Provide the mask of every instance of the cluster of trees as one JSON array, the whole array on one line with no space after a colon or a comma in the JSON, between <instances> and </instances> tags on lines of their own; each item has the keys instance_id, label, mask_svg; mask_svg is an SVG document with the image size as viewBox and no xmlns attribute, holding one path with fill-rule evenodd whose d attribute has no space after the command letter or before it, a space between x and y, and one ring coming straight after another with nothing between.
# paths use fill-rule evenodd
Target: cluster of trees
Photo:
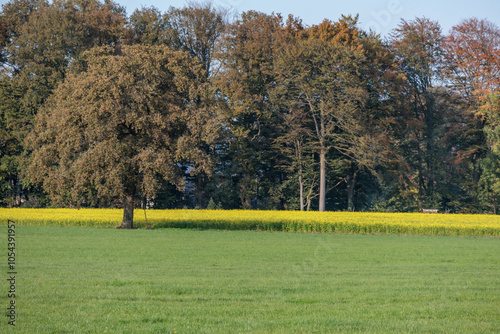
<instances>
[{"instance_id":1,"label":"cluster of trees","mask_svg":"<svg viewBox=\"0 0 500 334\"><path fill-rule=\"evenodd\" d=\"M357 17L343 16L337 21L325 20L317 25L305 26L298 17L249 11L230 21L228 12L209 3L194 3L162 13L154 7L143 7L127 17L124 8L109 0L11 0L3 5L0 14L0 200L2 206L124 206L124 227L132 226L133 206L161 208L188 208L414 211L430 208L453 212L495 212L500 192L500 30L494 23L474 18L463 20L444 35L438 23L423 17L401 22L387 40L357 27Z\"/></svg>"}]
</instances>

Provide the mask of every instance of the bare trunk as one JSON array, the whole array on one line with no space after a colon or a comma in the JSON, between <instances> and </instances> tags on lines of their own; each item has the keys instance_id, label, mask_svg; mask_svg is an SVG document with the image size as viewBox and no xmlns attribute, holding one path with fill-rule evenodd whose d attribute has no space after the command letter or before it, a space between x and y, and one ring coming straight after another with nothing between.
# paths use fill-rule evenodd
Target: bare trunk
<instances>
[{"instance_id":1,"label":"bare trunk","mask_svg":"<svg viewBox=\"0 0 500 334\"><path fill-rule=\"evenodd\" d=\"M304 211L305 205L304 201L303 186L303 182L302 171L299 171L299 182L300 204L300 211Z\"/></svg>"},{"instance_id":2,"label":"bare trunk","mask_svg":"<svg viewBox=\"0 0 500 334\"><path fill-rule=\"evenodd\" d=\"M424 179L423 170L422 153L420 145L420 143L418 143L418 193L418 206L419 212L423 212L423 207L424 187Z\"/></svg>"},{"instance_id":3,"label":"bare trunk","mask_svg":"<svg viewBox=\"0 0 500 334\"><path fill-rule=\"evenodd\" d=\"M133 229L134 204L134 199L132 195L126 195L124 199L123 205L124 211L122 224L121 224L120 228L125 229Z\"/></svg>"},{"instance_id":4,"label":"bare trunk","mask_svg":"<svg viewBox=\"0 0 500 334\"><path fill-rule=\"evenodd\" d=\"M295 144L297 160L299 168L298 172L299 180L299 187L300 207L300 211L304 211L305 207L304 198L304 192L303 175L302 160L301 143L298 139Z\"/></svg>"},{"instance_id":5,"label":"bare trunk","mask_svg":"<svg viewBox=\"0 0 500 334\"><path fill-rule=\"evenodd\" d=\"M472 161L473 165L473 187L472 202L475 204L479 203L478 202L478 190L479 186L480 174L479 157L475 154Z\"/></svg>"},{"instance_id":6,"label":"bare trunk","mask_svg":"<svg viewBox=\"0 0 500 334\"><path fill-rule=\"evenodd\" d=\"M352 175L348 175L346 179L347 186L348 204L348 211L352 212L355 210L354 203L354 191L357 174L357 171L353 171Z\"/></svg>"},{"instance_id":7,"label":"bare trunk","mask_svg":"<svg viewBox=\"0 0 500 334\"><path fill-rule=\"evenodd\" d=\"M497 215L496 204L496 196L497 195L493 194L493 214L496 215Z\"/></svg>"},{"instance_id":8,"label":"bare trunk","mask_svg":"<svg viewBox=\"0 0 500 334\"><path fill-rule=\"evenodd\" d=\"M205 174L206 173L202 172L196 175L196 186L195 190L196 206L200 209L206 208L203 205L205 193Z\"/></svg>"},{"instance_id":9,"label":"bare trunk","mask_svg":"<svg viewBox=\"0 0 500 334\"><path fill-rule=\"evenodd\" d=\"M319 205L319 211L321 212L325 211L326 193L326 149L323 147L321 147L320 158L320 184Z\"/></svg>"}]
</instances>

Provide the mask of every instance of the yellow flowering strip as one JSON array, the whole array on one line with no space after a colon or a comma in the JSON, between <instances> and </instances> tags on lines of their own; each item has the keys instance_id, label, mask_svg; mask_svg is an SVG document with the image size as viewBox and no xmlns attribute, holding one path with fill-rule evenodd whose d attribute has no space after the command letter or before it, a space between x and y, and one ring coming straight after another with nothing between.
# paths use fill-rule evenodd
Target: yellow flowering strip
<instances>
[{"instance_id":1,"label":"yellow flowering strip","mask_svg":"<svg viewBox=\"0 0 500 334\"><path fill-rule=\"evenodd\" d=\"M500 216L486 215L421 214L417 213L370 213L271 211L219 210L146 210L147 221L153 228L186 228L240 230L294 231L301 232L342 233L380 233L403 234L436 235L475 235L500 236ZM110 227L120 225L124 211L117 209L0 209L0 223L5 224L10 219L21 225L46 225L69 226ZM138 227L146 227L144 210L135 210L134 225Z\"/></svg>"},{"instance_id":2,"label":"yellow flowering strip","mask_svg":"<svg viewBox=\"0 0 500 334\"><path fill-rule=\"evenodd\" d=\"M4 208L0 208L0 223L4 224L8 218L20 225L35 225L42 226L46 225L61 226L77 226L100 227L112 227L120 224L123 214L123 210L115 209L39 209L26 209L14 208L10 209Z\"/></svg>"}]
</instances>

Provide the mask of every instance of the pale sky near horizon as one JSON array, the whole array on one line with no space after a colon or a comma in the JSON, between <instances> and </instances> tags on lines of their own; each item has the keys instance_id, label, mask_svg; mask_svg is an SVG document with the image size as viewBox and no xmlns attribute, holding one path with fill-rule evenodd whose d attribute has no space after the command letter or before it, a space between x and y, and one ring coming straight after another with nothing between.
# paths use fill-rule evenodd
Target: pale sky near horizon
<instances>
[{"instance_id":1,"label":"pale sky near horizon","mask_svg":"<svg viewBox=\"0 0 500 334\"><path fill-rule=\"evenodd\" d=\"M463 19L474 17L481 19L487 19L500 27L500 0L479 0L475 1L465 0L446 1L430 0L358 0L343 1L307 0L302 1L280 0L211 0L216 4L232 10L233 15L249 10L254 10L266 13L280 13L285 17L291 14L302 19L305 25L320 24L325 18L335 21L340 18L342 14L346 15L350 14L354 15L359 13L359 27L365 30L371 29L384 37L401 22L401 18L411 20L417 17L424 17L440 22L444 34L447 34L450 28L458 23ZM187 4L186 0L113 0L126 8L129 16L137 8L153 6L159 9L162 13L168 10L170 6L181 8Z\"/></svg>"}]
</instances>

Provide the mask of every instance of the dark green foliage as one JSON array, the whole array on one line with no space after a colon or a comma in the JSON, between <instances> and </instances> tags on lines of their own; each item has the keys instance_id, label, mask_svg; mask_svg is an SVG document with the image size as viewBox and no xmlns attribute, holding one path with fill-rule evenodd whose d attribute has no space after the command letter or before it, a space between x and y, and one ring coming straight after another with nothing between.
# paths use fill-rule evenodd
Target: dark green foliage
<instances>
[{"instance_id":1,"label":"dark green foliage","mask_svg":"<svg viewBox=\"0 0 500 334\"><path fill-rule=\"evenodd\" d=\"M127 33L127 42L131 44L137 44L152 45L164 43L166 38L166 32L165 23L159 10L154 7L142 7L140 10L138 9L133 12L129 19L129 29Z\"/></svg>"},{"instance_id":2,"label":"dark green foliage","mask_svg":"<svg viewBox=\"0 0 500 334\"><path fill-rule=\"evenodd\" d=\"M143 7L127 17L124 8L112 1L90 0L11 0L1 6L0 19L0 206L77 205L87 207L118 206L122 201L100 196L104 191L117 194L117 188L102 177L98 183L88 180L85 195L69 186L66 174L44 182L52 184L43 190L24 177L32 153L26 144L49 142L51 137L41 138L52 130L38 128L29 141L25 140L41 110L54 103L54 95L78 75L104 63L81 55L95 47L107 46L118 55L130 45L138 48L167 47L184 52L201 63L201 71L190 69L186 84L204 84L206 89L187 98L197 113L193 120L192 138L183 142L187 155L177 154L168 167L179 172L166 181L157 173L142 170L129 179L139 179L147 175L147 185L141 185L136 205L159 208L195 208L218 207L226 209L346 210L418 211L428 207L453 212L496 212L499 146L498 95L498 69L500 30L490 21L474 19L464 20L444 36L438 23L424 18L401 22L385 45L378 35L359 30L357 16L343 16L337 21L329 20L307 27L296 17L246 11L233 20L229 20L228 11L209 2L190 2L183 8L171 8L163 14L156 7ZM74 118L71 124L78 124L77 109L88 102L83 95L61 113L60 120ZM137 144L138 139L121 127L117 139L120 145ZM170 88L164 84L157 94L146 95L143 105L158 106L156 99ZM148 80L136 80L136 90L125 93L127 102L136 99ZM466 79L468 70L487 81L481 83ZM121 80L138 68L125 68ZM157 129L150 123L144 131L153 134ZM186 131L182 126L172 128L170 134ZM70 160L79 156L69 150L66 157ZM84 129L83 142L93 135ZM207 158L194 163L197 154ZM469 57L467 62L459 62L461 55ZM129 154L113 146L112 151ZM89 87L107 79L103 76Z\"/></svg>"},{"instance_id":3,"label":"dark green foliage","mask_svg":"<svg viewBox=\"0 0 500 334\"><path fill-rule=\"evenodd\" d=\"M22 151L22 138L19 134L19 124L18 103L20 95L19 91L15 86L15 82L6 74L0 75L0 205L6 205L8 206L19 205L21 201L21 192L20 181L18 177L19 163L19 157Z\"/></svg>"},{"instance_id":4,"label":"dark green foliage","mask_svg":"<svg viewBox=\"0 0 500 334\"><path fill-rule=\"evenodd\" d=\"M218 7L210 2L200 3L191 2L189 5L181 9L172 7L169 10L163 17L164 25L166 29L166 41L171 47L188 52L192 56L198 58L203 65L207 78L212 74L212 66L213 58L221 36L225 28L227 17L227 11Z\"/></svg>"}]
</instances>

